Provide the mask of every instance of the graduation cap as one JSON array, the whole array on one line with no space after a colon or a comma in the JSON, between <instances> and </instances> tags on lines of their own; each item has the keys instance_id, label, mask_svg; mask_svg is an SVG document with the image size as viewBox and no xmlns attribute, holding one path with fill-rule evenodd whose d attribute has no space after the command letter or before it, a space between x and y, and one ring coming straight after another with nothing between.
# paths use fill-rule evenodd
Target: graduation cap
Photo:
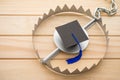
<instances>
[{"instance_id":1,"label":"graduation cap","mask_svg":"<svg viewBox=\"0 0 120 80\"><path fill-rule=\"evenodd\" d=\"M82 42L88 40L88 37L87 36L80 25L77 20L70 22L66 24L56 27L56 29L62 40L65 48L69 48L74 46L77 45L77 44L73 38L72 35L73 33L77 38L79 42Z\"/></svg>"}]
</instances>

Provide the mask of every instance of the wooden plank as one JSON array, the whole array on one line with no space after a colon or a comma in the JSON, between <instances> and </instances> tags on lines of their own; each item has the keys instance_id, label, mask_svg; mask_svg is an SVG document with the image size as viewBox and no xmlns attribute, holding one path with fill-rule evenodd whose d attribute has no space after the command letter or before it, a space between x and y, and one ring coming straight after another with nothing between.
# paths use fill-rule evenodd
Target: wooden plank
<instances>
[{"instance_id":1,"label":"wooden plank","mask_svg":"<svg viewBox=\"0 0 120 80\"><path fill-rule=\"evenodd\" d=\"M35 23L37 22L38 18L37 16L30 16L32 17L24 16L19 16L21 17L17 16L11 16L13 17L5 16L0 16L0 26L1 24L0 30L0 34L3 35L19 35L32 34L32 30L34 26Z\"/></svg>"},{"instance_id":2,"label":"wooden plank","mask_svg":"<svg viewBox=\"0 0 120 80\"><path fill-rule=\"evenodd\" d=\"M0 35L32 35L32 31L34 28L34 24L36 24L39 16L0 16L0 26L1 24L0 31ZM62 16L58 16L55 18L56 17L48 19L47 23L45 20L44 23L46 24L41 24L40 30L41 30L39 34L42 35L53 35L53 33L55 29L54 27L64 24L73 20L74 20L78 19L76 20L80 21L81 26L84 26L87 22L91 21L87 18L82 17L84 16L78 16L80 17L73 15L66 15ZM103 17L103 23L105 23L107 28L108 31L109 29L109 35L120 35L120 26L119 28L120 22L119 24L120 17L116 16L112 16L114 17ZM98 26L97 24L95 25L88 31L89 35L102 35L100 29L99 31Z\"/></svg>"},{"instance_id":3,"label":"wooden plank","mask_svg":"<svg viewBox=\"0 0 120 80\"><path fill-rule=\"evenodd\" d=\"M109 30L110 43L109 45L108 52L105 56L105 57L99 65L93 69L87 72L81 74L77 76L71 76L67 77L65 76L59 75L50 71L41 64L37 59L35 52L33 48L32 39L32 31L34 28L34 24L36 24L38 19L38 17L42 17L43 13L48 13L48 12L50 8L55 9L57 5L60 5L62 8L64 4L66 4L70 7L73 3L74 4L78 7L77 8L81 5L83 6L85 10L89 8L92 12L93 13L96 7L109 7L110 3L110 0L109 1L101 0L89 0L85 2L84 0L53 0L31 0L27 1L23 0L1 0L0 3L0 26L1 24L0 31L0 80L50 80L48 79L53 80L55 79L60 80L74 80L72 79L79 80L79 79L86 80L120 80L119 73L120 75L120 44L119 46L120 38L120 34L119 30L120 30L119 24L120 16L120 10L117 11L119 12L115 15L117 16L109 17L102 13L103 17L103 22L107 24L107 30ZM87 21L88 23L89 19L77 16L71 15L63 15L61 16L57 16L57 21L55 18L51 18L54 20L48 19L52 22L47 21L47 24L43 25L42 23L42 27L43 26L51 25L52 27L47 28L47 30L43 27L41 30L40 35L43 35L38 39L38 43L41 43L39 52L40 52L40 56L43 58L47 55L54 49L56 48L52 39L53 31L54 33L54 28L58 25L68 22L70 20L74 20L76 19L81 22L79 23L83 26ZM83 54L83 57L80 62L77 66L74 64L69 67L70 70L73 71L75 66L76 67L80 67L82 69L83 65L87 65L90 67L92 63L96 63L100 60L98 59L104 55L100 53L103 53L105 49L103 36L101 36L102 34L98 27L97 26L99 25L95 25L93 28L88 31L90 38L91 41L87 51ZM60 66L62 71L63 70L67 67L68 69L68 65L65 63L66 58L73 57L72 55L69 56L63 53L61 53L51 62L53 67L55 67ZM119 3L120 5L120 0L116 0L117 4L118 4L118 8L120 8ZM62 18L67 18L63 20ZM59 22L60 19L60 24ZM95 52L100 52L98 53Z\"/></svg>"},{"instance_id":4,"label":"wooden plank","mask_svg":"<svg viewBox=\"0 0 120 80\"><path fill-rule=\"evenodd\" d=\"M120 70L120 60L103 60L98 66L91 70L87 72L79 74L80 75L74 76L65 76L59 75L50 71L43 66L43 65L38 62L40 61L32 60L0 60L0 80L22 80L20 79L25 80L50 80L48 79L53 80L55 79L60 80L67 80L65 79L71 80L75 79L76 80L82 79L83 80L108 80L106 79L113 80L118 80L120 79L119 75L120 73L119 68Z\"/></svg>"},{"instance_id":5,"label":"wooden plank","mask_svg":"<svg viewBox=\"0 0 120 80\"><path fill-rule=\"evenodd\" d=\"M32 39L32 37L30 36L1 36L0 39L0 58L36 58L35 52L33 48ZM83 58L98 58L102 57L105 50L104 46L105 48L103 41L104 43L104 38L101 36L90 36L90 41L89 45L90 45L86 51L85 50ZM41 36L36 40L38 40L39 50L41 58L45 57L46 56L56 48L55 44L54 44L52 36ZM120 45L118 44L120 41L120 37L110 37L109 48L107 53L106 54L105 58L120 58L120 53L119 55L120 51ZM61 53L62 54L60 54L55 58L57 59L64 58L73 57L73 55L69 55Z\"/></svg>"},{"instance_id":6,"label":"wooden plank","mask_svg":"<svg viewBox=\"0 0 120 80\"><path fill-rule=\"evenodd\" d=\"M0 1L0 15L42 15L45 11L46 13L48 12L50 8L55 9L57 5L61 6L62 8L64 4L67 4L70 8L73 4L76 5L77 9L81 4L85 9L90 8L93 13L94 11L97 7L107 7L107 9L110 5L110 1L101 0L97 1L99 0L96 0L92 1L94 0L89 0L85 2L83 1L85 0L75 0L77 1L71 0L72 1L64 0L54 0L54 4L53 5L53 0L41 0L43 1L37 0L36 1L32 0L26 1L22 0L18 1L19 0L4 0ZM116 2L119 6L120 2L119 0L116 0ZM117 15L120 15L120 11L118 11Z\"/></svg>"},{"instance_id":7,"label":"wooden plank","mask_svg":"<svg viewBox=\"0 0 120 80\"><path fill-rule=\"evenodd\" d=\"M7 36L9 37L0 37L0 57L3 58L23 58L21 57L26 58L35 58L36 57L34 53L35 53L33 49L32 41L32 37L27 36L29 37L13 37Z\"/></svg>"}]
</instances>

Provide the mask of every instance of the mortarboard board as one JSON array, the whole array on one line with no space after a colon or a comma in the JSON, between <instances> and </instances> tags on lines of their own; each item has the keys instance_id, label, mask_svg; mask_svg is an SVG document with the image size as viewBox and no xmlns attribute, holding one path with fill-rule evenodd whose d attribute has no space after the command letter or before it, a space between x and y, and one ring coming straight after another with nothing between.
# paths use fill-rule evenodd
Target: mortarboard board
<instances>
[{"instance_id":1,"label":"mortarboard board","mask_svg":"<svg viewBox=\"0 0 120 80\"><path fill-rule=\"evenodd\" d=\"M66 24L56 27L56 29L60 36L63 42L65 48L69 48L75 46L77 44L74 40L72 36L73 33L77 38L79 42L82 42L89 39L88 38L87 36L80 25L77 20L74 21L70 22Z\"/></svg>"}]
</instances>

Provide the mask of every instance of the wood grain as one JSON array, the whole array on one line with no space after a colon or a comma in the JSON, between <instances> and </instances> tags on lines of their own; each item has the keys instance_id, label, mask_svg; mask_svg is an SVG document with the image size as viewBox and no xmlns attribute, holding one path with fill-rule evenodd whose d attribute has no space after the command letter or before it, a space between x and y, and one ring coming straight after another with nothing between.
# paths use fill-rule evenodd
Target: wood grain
<instances>
[{"instance_id":1,"label":"wood grain","mask_svg":"<svg viewBox=\"0 0 120 80\"><path fill-rule=\"evenodd\" d=\"M37 24L37 21L39 16L0 16L0 26L1 24L0 31L0 35L12 35L10 36L19 35L17 36L22 35L32 35L32 31L34 28L34 24ZM69 20L74 20L76 19L80 21L81 26L82 26L86 25L84 24L90 21L88 19L78 18L81 16L77 17L79 16L67 16L66 14L66 17L64 16L58 16L57 19L59 20L54 20L53 18L49 20L49 24L48 21L45 25L41 25L45 28L40 29L42 30L40 34L43 35L52 35L54 31L54 27L55 27L59 24L63 22L65 23L66 22ZM120 22L120 17L114 16L112 17L103 17L103 23L105 23L107 28L108 31L109 29L109 35L120 35L120 31L119 31L120 29L119 24L120 26L119 20ZM95 25L94 25L93 29L90 29L89 31L89 35L101 35L100 31L94 30L95 29L99 26ZM64 19L61 19L65 17L67 19L62 20ZM49 25L47 28L43 26L46 26ZM111 24L112 22L112 26ZM52 25L52 29L51 27ZM54 24L55 23L57 24Z\"/></svg>"},{"instance_id":2,"label":"wood grain","mask_svg":"<svg viewBox=\"0 0 120 80\"><path fill-rule=\"evenodd\" d=\"M120 30L120 0L115 0L118 6L118 10L117 15L109 17L105 15L107 14L102 13L103 22L107 25L107 30L109 30L109 35L110 41L108 51L105 56L104 58L98 66L91 70L87 72L74 76L70 76L68 77L54 73L49 70L38 61L35 52L33 48L32 39L32 31L34 28L34 24L36 24L38 20L39 17L42 17L43 13L48 13L50 8L55 10L55 9L58 4L61 8L65 4L66 4L70 7L74 4L77 8L82 5L85 10L89 8L92 12L93 13L96 8L99 7L105 7L109 8L110 4L110 0L86 0L88 1L80 0L31 0L27 1L23 0L0 0L0 80L52 80L56 80L54 79L61 80L111 80L120 80L119 73L120 75ZM40 34L38 43L43 43L40 46L40 54L42 58L43 58L56 47L53 42L52 39L53 32L55 27L60 24L59 19L61 23L65 23L70 20L74 20L76 19L81 22L80 23L82 27L85 24L90 20L85 18L85 19L80 16L70 15L60 15L62 16L57 16L57 20L53 20L56 18L48 19L50 22L47 21L46 26L51 24L52 28L50 26L47 31L43 26L42 31ZM93 48L89 47L89 51L91 56L84 56L81 60L82 64L90 66L91 63L96 63L99 59L101 55L101 52L104 52L104 50L100 50L105 47L104 44L101 39L103 36L99 30L96 23L92 29L88 31L89 34L93 44L92 47ZM66 66L68 69L68 65L65 63L65 59L74 56L66 56L66 54L61 53L53 60L51 62L53 67L60 66L62 71L63 70L64 70ZM74 70L74 67L78 67L73 64L69 67L71 71ZM52 45L43 44L44 42L52 44ZM92 52L97 52L95 51L99 51L100 52L95 54ZM81 63L77 65L82 68ZM61 65L65 65L64 67ZM87 52L85 55L88 54Z\"/></svg>"},{"instance_id":3,"label":"wood grain","mask_svg":"<svg viewBox=\"0 0 120 80\"><path fill-rule=\"evenodd\" d=\"M33 60L0 60L0 79L3 80L22 80L20 79L25 80L49 80L47 79L53 80L57 79L58 80L81 80L79 79L86 80L108 80L106 79L113 80L119 80L120 78L119 76L120 72L120 60L103 60L98 66L91 70L87 72L83 73L80 74L75 76L71 76L67 77L68 76L59 75L50 71L44 67L44 66L39 63L39 61Z\"/></svg>"},{"instance_id":4,"label":"wood grain","mask_svg":"<svg viewBox=\"0 0 120 80\"><path fill-rule=\"evenodd\" d=\"M32 37L30 36L17 36L19 37L15 36L11 37L12 36L1 36L0 39L0 58L36 58L36 55L34 49L33 50ZM94 45L94 46L89 47L88 51L84 52L87 54L91 54L90 55L83 57L86 58L100 58L100 54L102 56L101 52L102 53L104 52L103 46L104 48L104 44L101 40L104 38L99 36L93 37L95 36L90 36L92 40L91 44L92 42ZM40 53L41 58L45 57L47 55L53 50L56 48L52 38L51 36L40 36L39 39L39 45L40 43L39 47ZM119 43L120 41L120 37L110 37L109 48L107 53L106 54L105 58L120 58L120 49L119 51L120 47ZM60 55L55 58L61 59L59 58L65 58L72 57L72 55L69 55L61 53ZM95 50L94 48L98 47L98 46L100 47ZM99 52L98 54L96 51L97 49ZM101 50L102 48L103 50ZM47 44L44 44L45 43ZM90 53L87 53L88 52Z\"/></svg>"},{"instance_id":5,"label":"wood grain","mask_svg":"<svg viewBox=\"0 0 120 80\"><path fill-rule=\"evenodd\" d=\"M18 15L16 16L25 15L29 16L34 15L42 15L45 11L47 14L50 8L55 9L57 5L58 5L62 7L63 7L64 4L67 4L70 8L73 4L76 5L77 8L82 5L83 6L85 10L89 8L91 9L92 13L93 13L96 8L99 7L108 7L109 9L110 4L110 0L107 1L103 0L86 0L88 1L80 0L75 0L77 1L71 0L72 1L66 0L53 0L55 1L51 0L35 0L37 1L31 0L27 1L21 0L20 1L16 0L4 0L0 1L0 15L4 16L5 15L11 15L9 16L14 15L12 16ZM120 1L118 0L115 1L117 2L115 3L120 4ZM117 15L120 15L120 12L118 11ZM118 8L120 8L119 6Z\"/></svg>"}]
</instances>

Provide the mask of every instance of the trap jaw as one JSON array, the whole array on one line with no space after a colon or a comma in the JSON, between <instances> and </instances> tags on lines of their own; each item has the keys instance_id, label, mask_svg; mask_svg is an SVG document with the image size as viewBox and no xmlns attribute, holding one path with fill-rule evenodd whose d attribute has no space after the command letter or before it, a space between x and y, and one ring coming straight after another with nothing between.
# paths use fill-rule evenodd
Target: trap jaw
<instances>
[{"instance_id":1,"label":"trap jaw","mask_svg":"<svg viewBox=\"0 0 120 80\"><path fill-rule=\"evenodd\" d=\"M80 6L78 9L73 5L70 9L66 6L68 5L66 5L61 9L58 5L57 8L56 7L55 11L51 9L50 10L48 14L49 15L45 14L44 13L43 18L39 18L37 26L36 24L35 27L33 31L33 42L34 48L39 59L41 60L40 55L39 57L39 52L35 47L35 43L34 45L35 41L34 43L35 39L34 41L35 37L34 39L35 35L36 37L35 33L40 24L46 19L53 15L60 14L58 13L71 12L76 13L83 14L92 18L93 18L93 20L87 24L85 25L89 25L89 26L95 22L97 22L103 31L105 35L106 41L106 52L107 50L109 38L108 40L108 32L106 30L106 26L102 24L102 19L98 19L94 18L94 15L93 17L89 9L86 11ZM93 63L91 66L91 68L89 68L86 66L82 69L81 70L77 68L73 71L72 72L68 71L70 70L66 68L64 71L61 71L59 66L55 67L52 66L50 62L51 61L47 61L45 64L45 66L46 66L50 69L56 72L67 75L75 74L79 74L80 73L88 70L94 67L99 63L101 59L96 63ZM53 52L55 52L59 53L59 50L57 49ZM83 27L86 29L88 29L88 27ZM55 57L53 55L50 56Z\"/></svg>"}]
</instances>

